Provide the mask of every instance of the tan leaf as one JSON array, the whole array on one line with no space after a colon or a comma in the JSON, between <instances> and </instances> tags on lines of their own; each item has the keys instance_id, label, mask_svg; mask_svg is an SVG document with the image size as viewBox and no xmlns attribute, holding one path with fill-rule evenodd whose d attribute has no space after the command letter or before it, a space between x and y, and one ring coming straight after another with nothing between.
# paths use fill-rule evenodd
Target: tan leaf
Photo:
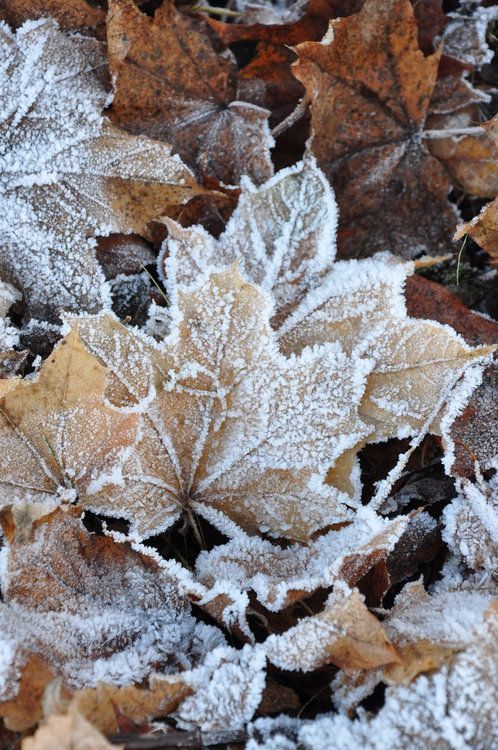
<instances>
[{"instance_id":1,"label":"tan leaf","mask_svg":"<svg viewBox=\"0 0 498 750\"><path fill-rule=\"evenodd\" d=\"M144 688L133 686L118 687L104 683L100 683L94 688L77 691L71 699L68 708L69 712L80 714L95 727L105 734L113 734L119 731L118 716L123 716L137 724L142 725L155 718L166 716L176 709L181 701L192 692L190 688L181 682L169 683L152 677L150 687Z\"/></svg>"},{"instance_id":2,"label":"tan leaf","mask_svg":"<svg viewBox=\"0 0 498 750\"><path fill-rule=\"evenodd\" d=\"M84 497L92 482L111 471L122 453L135 439L138 421L137 414L122 413L104 403L106 369L82 346L76 328L60 343L50 358L43 365L36 379L14 382L0 402L0 431L3 448L0 460L0 506L14 503L41 502L52 503L81 501L84 505Z\"/></svg>"},{"instance_id":3,"label":"tan leaf","mask_svg":"<svg viewBox=\"0 0 498 750\"><path fill-rule=\"evenodd\" d=\"M141 425L140 440L122 467L123 486L104 489L91 501L99 511L132 519L134 531L143 537L170 526L184 511L195 525L192 513L199 513L219 524L225 516L248 530L266 529L287 537L305 539L316 529L351 518L351 511L342 503L345 496L322 482L324 470L364 435L364 425L354 416L364 381L364 363L350 358L334 343L303 352L299 357L283 358L277 351L274 335L269 325L270 300L257 289L243 281L235 267L222 274L213 274L196 289L178 294L178 307L174 312L175 326L170 338L159 348L104 316L79 320L78 329L87 346L119 375L120 366L124 366L121 382L127 384L127 359L113 362L117 336L111 334L106 352L105 332L116 327L141 350L139 369L151 370L156 395L147 406Z\"/></svg>"},{"instance_id":4,"label":"tan leaf","mask_svg":"<svg viewBox=\"0 0 498 750\"><path fill-rule=\"evenodd\" d=\"M255 104L239 99L236 65L230 55L218 53L212 43L205 22L177 10L171 0L164 0L152 19L142 13L132 0L110 0L107 24L110 67L114 78L115 94L112 111L113 120L133 132L143 132L171 143L184 160L195 168L200 176L208 175L228 184L237 184L244 173L259 184L273 174L269 150L273 144L267 122L268 112Z\"/></svg>"},{"instance_id":5,"label":"tan leaf","mask_svg":"<svg viewBox=\"0 0 498 750\"><path fill-rule=\"evenodd\" d=\"M164 212L168 205L185 202L202 191L187 168L168 146L143 137L138 138L115 128L100 113L109 100L105 50L97 40L79 35L65 35L53 20L41 19L12 33L5 24L0 32L0 56L8 62L8 72L3 73L0 103L5 116L0 124L0 131L8 149L10 163L5 162L0 178L2 197L0 224L3 248L0 260L0 268L23 292L30 315L56 320L61 310L97 311L110 302L110 292L95 256L93 235L135 231L145 232L147 223Z\"/></svg>"},{"instance_id":6,"label":"tan leaf","mask_svg":"<svg viewBox=\"0 0 498 750\"><path fill-rule=\"evenodd\" d=\"M36 732L33 737L25 738L22 742L21 750L123 750L123 745L110 744L87 720L75 713L64 715L52 715Z\"/></svg>"},{"instance_id":7,"label":"tan leaf","mask_svg":"<svg viewBox=\"0 0 498 750\"><path fill-rule=\"evenodd\" d=\"M331 663L348 672L363 669L369 670L399 660L396 650L392 645L381 623L368 611L363 598L357 591L340 588L329 597L324 609L320 614L305 618L292 628L280 635L270 635L265 642L265 650L270 661L281 669L311 671Z\"/></svg>"}]
</instances>

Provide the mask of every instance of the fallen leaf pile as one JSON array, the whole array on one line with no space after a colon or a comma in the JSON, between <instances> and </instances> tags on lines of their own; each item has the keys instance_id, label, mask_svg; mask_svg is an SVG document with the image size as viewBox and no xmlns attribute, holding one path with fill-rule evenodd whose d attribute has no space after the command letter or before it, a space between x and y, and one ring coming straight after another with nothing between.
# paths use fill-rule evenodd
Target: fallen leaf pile
<instances>
[{"instance_id":1,"label":"fallen leaf pile","mask_svg":"<svg viewBox=\"0 0 498 750\"><path fill-rule=\"evenodd\" d=\"M64 0L2 1L0 14L0 748L7 750L104 750L111 747L231 746L250 750L457 749L491 750L498 734L495 718L498 548L497 321L498 186L496 5L472 0L289 0L195 5L165 0L156 2Z\"/></svg>"}]
</instances>

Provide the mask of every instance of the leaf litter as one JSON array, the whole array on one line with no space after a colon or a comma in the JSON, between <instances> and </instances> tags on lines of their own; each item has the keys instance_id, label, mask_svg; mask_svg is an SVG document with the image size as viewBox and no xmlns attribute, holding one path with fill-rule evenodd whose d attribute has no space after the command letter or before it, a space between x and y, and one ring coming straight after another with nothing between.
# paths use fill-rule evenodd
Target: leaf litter
<instances>
[{"instance_id":1,"label":"leaf litter","mask_svg":"<svg viewBox=\"0 0 498 750\"><path fill-rule=\"evenodd\" d=\"M497 551L495 369L496 325L423 276L440 278L456 238L469 234L488 254L470 242L467 254L476 267L493 261L496 182L496 120L492 97L495 8L455 0L445 15L438 0L412 4L407 0L246 5L224 18L180 5L113 0L106 9L80 0L7 2L0 8L0 200L2 205L0 268L0 738L23 750L109 747L106 735L126 748L132 735L150 735L150 742L245 742L248 750L336 747L490 748L497 730L494 719Z\"/></svg>"}]
</instances>

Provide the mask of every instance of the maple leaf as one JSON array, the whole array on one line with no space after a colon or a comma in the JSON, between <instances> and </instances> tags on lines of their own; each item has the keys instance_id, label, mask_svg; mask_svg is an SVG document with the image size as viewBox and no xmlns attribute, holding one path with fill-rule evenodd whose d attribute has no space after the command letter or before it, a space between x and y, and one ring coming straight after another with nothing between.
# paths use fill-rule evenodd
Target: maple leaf
<instances>
[{"instance_id":1,"label":"maple leaf","mask_svg":"<svg viewBox=\"0 0 498 750\"><path fill-rule=\"evenodd\" d=\"M194 290L179 292L172 333L161 348L107 316L77 320L78 331L88 349L103 361L121 384L114 397L130 403L139 398L148 400L137 444L122 465L122 481L85 499L85 506L132 520L132 530L143 537L169 527L185 511L193 523L193 512L214 519L229 517L248 530L264 530L291 538L306 539L314 530L352 517L344 502L345 494L323 483L322 474L365 435L365 426L355 413L363 389L368 362L352 359L335 343L304 350L299 356L283 357L278 352L274 334L269 325L271 302L260 290L244 282L234 267L222 273L211 275Z\"/></svg>"},{"instance_id":2,"label":"maple leaf","mask_svg":"<svg viewBox=\"0 0 498 750\"><path fill-rule=\"evenodd\" d=\"M122 413L104 403L107 370L85 350L75 330L62 341L52 355L42 366L36 379L6 381L0 408L0 431L3 448L0 463L0 507L13 503L75 501L79 495L81 503L90 484L101 475L111 471L124 449L134 442L138 423L137 414Z\"/></svg>"},{"instance_id":3,"label":"maple leaf","mask_svg":"<svg viewBox=\"0 0 498 750\"><path fill-rule=\"evenodd\" d=\"M278 332L280 348L286 354L298 354L306 347L333 341L339 343L350 356L368 359L373 366L367 377L367 385L359 407L361 416L373 429L363 442L413 436L416 442L430 429L439 430L435 420L443 408L448 409L453 401L454 386L478 353L447 328L431 321L413 320L407 316L403 293L404 282L414 272L414 266L383 253L360 261L334 261L336 216L333 195L323 175L309 156L303 163L278 173L267 183L257 188L248 183L243 186L240 201L224 233L216 240L201 227L184 228L170 222L170 235L163 248L160 261L169 295L173 300L179 289L188 288L200 277L240 257L242 270L249 280L272 292L278 307L272 321ZM354 489L351 478L357 451L362 447L359 443L349 454L345 454L328 478L330 483L353 495Z\"/></svg>"},{"instance_id":4,"label":"maple leaf","mask_svg":"<svg viewBox=\"0 0 498 750\"><path fill-rule=\"evenodd\" d=\"M66 512L59 509L37 520L21 539L7 529L9 537L1 551L2 565L0 614L4 655L0 711L9 727L22 729L37 722L41 709L26 715L16 709L16 698L23 669L32 656L42 657L54 675L59 675L70 690L93 686L102 679L120 686L141 680L155 664L171 668L182 664L182 654L187 658L195 633L195 620L191 617L187 600L180 594L175 579L169 576L149 557L109 538L87 533L75 510Z\"/></svg>"},{"instance_id":5,"label":"maple leaf","mask_svg":"<svg viewBox=\"0 0 498 750\"><path fill-rule=\"evenodd\" d=\"M14 34L5 24L0 24L1 98L0 132L3 146L0 158L0 195L1 204L0 235L3 249L0 261L0 269L23 292L29 315L56 320L61 310L97 311L110 302L109 291L95 256L93 235L121 231L145 231L145 225L170 203L182 203L201 190L190 172L166 145L143 138L134 137L114 128L100 113L109 100L105 79L107 66L103 46L92 38L63 35L54 21L42 20L26 24Z\"/></svg>"},{"instance_id":6,"label":"maple leaf","mask_svg":"<svg viewBox=\"0 0 498 750\"><path fill-rule=\"evenodd\" d=\"M314 158L310 156L293 167L279 171L275 176L258 188L247 177L242 180L239 202L223 233L217 240L199 226L183 227L172 221L168 222L169 233L158 262L169 296L174 299L178 286L190 286L198 281L199 275L221 269L239 259L241 274L273 296L277 308L276 317L280 321L319 281L321 276L331 268L335 255L335 236L337 221L337 210L334 195L323 173L317 167Z\"/></svg>"},{"instance_id":7,"label":"maple leaf","mask_svg":"<svg viewBox=\"0 0 498 750\"><path fill-rule=\"evenodd\" d=\"M177 10L171 0L165 0L151 19L142 13L132 0L111 0L109 4L108 25L108 44L110 65L114 80L115 93L112 111L113 120L134 132L143 132L171 143L185 161L194 167L199 175L215 177L226 184L237 184L243 174L247 174L256 182L262 182L273 173L269 151L274 143L267 124L268 112L250 101L244 101L244 93L238 84L236 64L229 54L219 54L211 42L206 24Z\"/></svg>"},{"instance_id":8,"label":"maple leaf","mask_svg":"<svg viewBox=\"0 0 498 750\"><path fill-rule=\"evenodd\" d=\"M441 50L425 57L418 45L416 21L409 0L367 0L357 15L331 22L329 34L320 42L306 41L296 47L299 59L292 69L311 99L312 150L336 191L341 216L339 250L342 257L358 257L385 249L409 258L421 253L433 254L451 251L450 237L456 222L456 213L447 199L450 183L447 171L431 154L436 141L432 140L430 151L426 145L430 133L424 133L424 126L436 80Z\"/></svg>"},{"instance_id":9,"label":"maple leaf","mask_svg":"<svg viewBox=\"0 0 498 750\"><path fill-rule=\"evenodd\" d=\"M493 201L485 205L479 214L470 221L460 225L453 239L460 240L467 234L490 254L492 263L498 263L498 198Z\"/></svg>"}]
</instances>

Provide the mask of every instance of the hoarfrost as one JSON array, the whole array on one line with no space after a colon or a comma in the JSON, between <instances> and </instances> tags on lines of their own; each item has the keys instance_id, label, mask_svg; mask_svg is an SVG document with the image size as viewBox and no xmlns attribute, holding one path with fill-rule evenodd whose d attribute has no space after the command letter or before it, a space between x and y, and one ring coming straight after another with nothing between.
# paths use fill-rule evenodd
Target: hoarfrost
<instances>
[{"instance_id":1,"label":"hoarfrost","mask_svg":"<svg viewBox=\"0 0 498 750\"><path fill-rule=\"evenodd\" d=\"M112 127L101 114L103 107L110 103L106 79L107 61L104 47L94 39L62 33L54 20L26 22L15 34L4 23L0 24L0 134L0 235L3 248L0 268L23 293L30 316L56 320L61 310L95 311L110 306L110 291L95 255L94 235L125 231L139 231L151 217L147 212L156 209L160 193L181 202L191 197L195 182L189 171L167 146L147 139L131 136ZM150 206L138 205L143 197L148 197Z\"/></svg>"}]
</instances>

